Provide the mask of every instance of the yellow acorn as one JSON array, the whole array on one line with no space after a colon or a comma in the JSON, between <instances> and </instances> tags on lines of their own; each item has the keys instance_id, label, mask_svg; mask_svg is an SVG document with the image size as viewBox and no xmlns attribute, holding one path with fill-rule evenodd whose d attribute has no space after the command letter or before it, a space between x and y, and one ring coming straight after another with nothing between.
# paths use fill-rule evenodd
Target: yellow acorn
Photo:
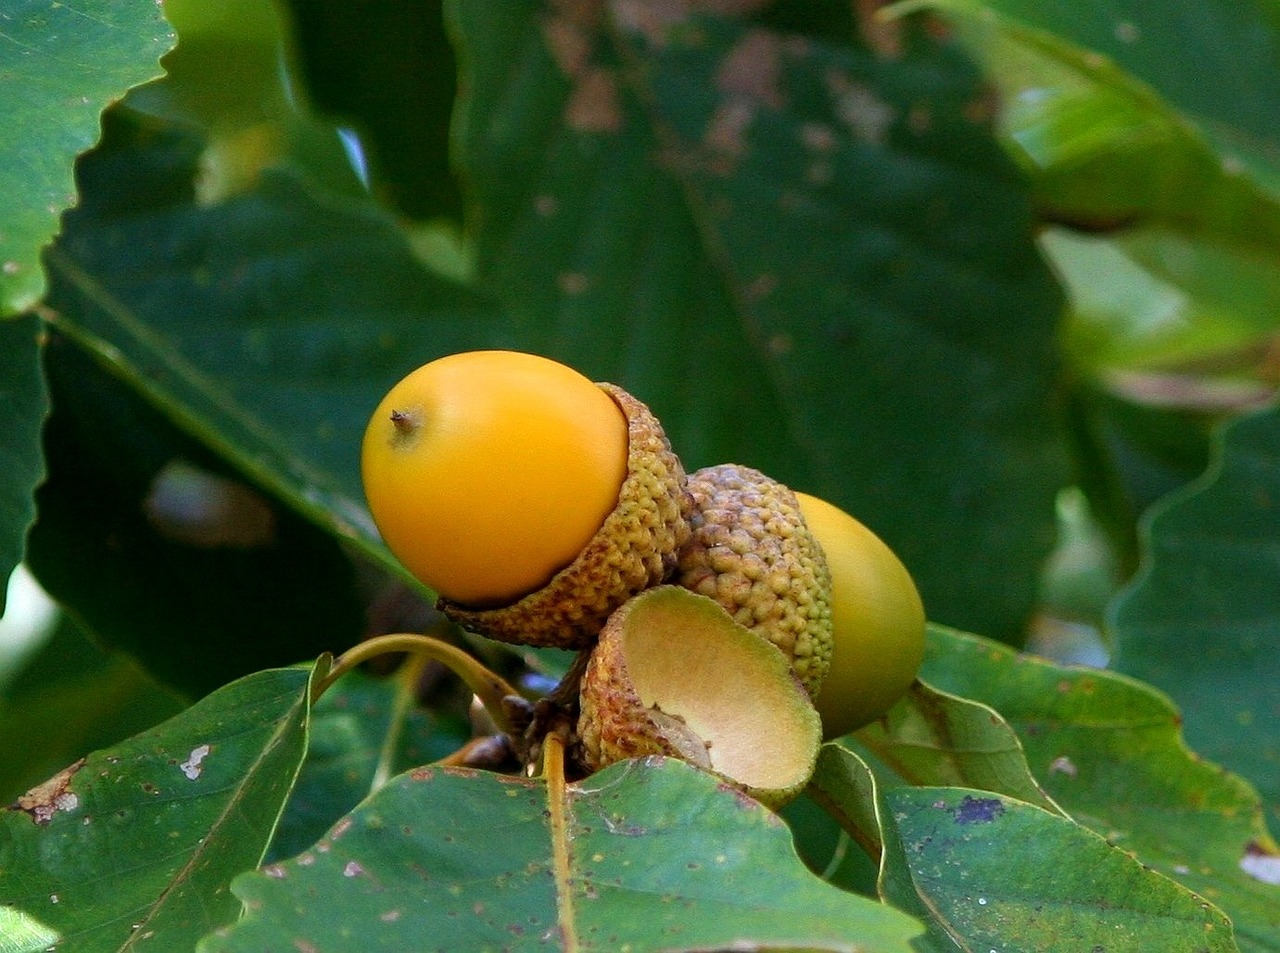
<instances>
[{"instance_id":1,"label":"yellow acorn","mask_svg":"<svg viewBox=\"0 0 1280 953\"><path fill-rule=\"evenodd\" d=\"M657 754L677 757L717 774L735 787L770 806L778 807L800 792L812 774L821 742L821 722L807 694L784 657L756 634L739 625L713 600L673 585L655 587L631 599L611 616L589 658L580 687L580 712L577 729L584 763L592 770L629 758Z\"/></svg>"},{"instance_id":2,"label":"yellow acorn","mask_svg":"<svg viewBox=\"0 0 1280 953\"><path fill-rule=\"evenodd\" d=\"M388 547L414 575L440 595L439 608L462 625L495 639L529 645L580 648L591 643L611 612L636 592L663 581L674 569L677 550L688 537L686 477L657 420L643 403L612 384L596 384L567 366L540 356L511 351L473 351L441 358L416 370L392 388L371 416L362 447L362 476L371 513Z\"/></svg>"},{"instance_id":3,"label":"yellow acorn","mask_svg":"<svg viewBox=\"0 0 1280 953\"><path fill-rule=\"evenodd\" d=\"M770 641L780 649L811 696L817 696L829 666L832 635L829 574L822 549L809 532L794 493L784 485L749 467L727 464L702 469L689 476L688 489L693 501L690 541L680 550L676 583L714 600L738 623Z\"/></svg>"},{"instance_id":4,"label":"yellow acorn","mask_svg":"<svg viewBox=\"0 0 1280 953\"><path fill-rule=\"evenodd\" d=\"M922 662L925 645L926 616L918 590L905 566L885 543L857 519L825 500L798 492L796 496L809 529L823 547L831 577L833 632L831 664L821 692L815 700L828 738L846 734L880 717L909 689Z\"/></svg>"}]
</instances>

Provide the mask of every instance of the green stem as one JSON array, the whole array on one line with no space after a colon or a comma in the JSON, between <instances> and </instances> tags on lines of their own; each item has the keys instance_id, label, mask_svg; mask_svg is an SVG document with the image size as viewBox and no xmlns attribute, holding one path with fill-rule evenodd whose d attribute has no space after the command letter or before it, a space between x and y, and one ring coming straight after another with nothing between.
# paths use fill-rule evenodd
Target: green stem
<instances>
[{"instance_id":1,"label":"green stem","mask_svg":"<svg viewBox=\"0 0 1280 953\"><path fill-rule=\"evenodd\" d=\"M404 652L441 662L458 675L488 711L499 729L509 733L514 730L506 715L502 701L505 697L519 693L502 678L488 669L470 655L453 645L430 636L410 633L398 633L375 637L353 647L336 659L330 672L316 683L313 692L313 703L337 680L363 662L387 653Z\"/></svg>"}]
</instances>

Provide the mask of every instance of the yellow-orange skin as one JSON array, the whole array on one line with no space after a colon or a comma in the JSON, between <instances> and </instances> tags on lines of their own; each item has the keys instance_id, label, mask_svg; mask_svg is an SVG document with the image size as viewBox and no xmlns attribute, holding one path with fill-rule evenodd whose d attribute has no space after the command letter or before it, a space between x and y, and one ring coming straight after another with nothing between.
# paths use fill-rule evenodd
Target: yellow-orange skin
<instances>
[{"instance_id":1,"label":"yellow-orange skin","mask_svg":"<svg viewBox=\"0 0 1280 953\"><path fill-rule=\"evenodd\" d=\"M797 492L800 510L811 533L822 545L830 572L833 633L831 664L815 704L822 718L825 737L833 739L879 718L909 689L923 660L926 617L919 593L905 566L883 541L854 517L820 498Z\"/></svg>"},{"instance_id":2,"label":"yellow-orange skin","mask_svg":"<svg viewBox=\"0 0 1280 953\"><path fill-rule=\"evenodd\" d=\"M416 369L392 388L373 413L362 444L362 475L369 508L386 544L411 573L438 594L457 603L479 606L506 604L542 586L581 551L613 509L626 473L628 438L626 418L612 399L592 381L563 364L535 355L509 351L474 351L446 356Z\"/></svg>"}]
</instances>

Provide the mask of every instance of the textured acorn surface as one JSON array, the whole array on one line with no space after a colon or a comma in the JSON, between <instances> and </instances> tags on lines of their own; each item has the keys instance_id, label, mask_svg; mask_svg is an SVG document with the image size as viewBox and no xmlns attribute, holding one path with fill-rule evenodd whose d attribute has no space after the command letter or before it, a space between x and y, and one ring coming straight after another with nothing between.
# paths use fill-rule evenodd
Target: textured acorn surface
<instances>
[{"instance_id":1,"label":"textured acorn surface","mask_svg":"<svg viewBox=\"0 0 1280 953\"><path fill-rule=\"evenodd\" d=\"M620 489L618 504L575 560L552 578L545 586L509 605L492 608L467 606L441 599L438 606L447 616L466 628L501 641L543 647L582 648L591 644L611 613L637 592L665 581L675 569L678 551L689 540L691 500L686 490L686 475L659 423L645 404L614 384L599 384L620 406L628 422L627 474Z\"/></svg>"},{"instance_id":2,"label":"textured acorn surface","mask_svg":"<svg viewBox=\"0 0 1280 953\"><path fill-rule=\"evenodd\" d=\"M610 618L590 656L580 687L579 735L584 763L593 770L629 758L657 754L677 757L711 771L766 804L777 807L798 793L811 777L821 740L821 721L807 693L783 657L752 632L733 622L718 603L674 585L655 587L633 598Z\"/></svg>"},{"instance_id":3,"label":"textured acorn surface","mask_svg":"<svg viewBox=\"0 0 1280 953\"><path fill-rule=\"evenodd\" d=\"M796 496L788 487L749 467L726 464L701 469L688 478L688 489L693 501L691 540L680 551L677 583L716 601L740 624L762 636L782 650L810 695L816 697L829 667L832 648L831 581L823 550L806 527Z\"/></svg>"}]
</instances>

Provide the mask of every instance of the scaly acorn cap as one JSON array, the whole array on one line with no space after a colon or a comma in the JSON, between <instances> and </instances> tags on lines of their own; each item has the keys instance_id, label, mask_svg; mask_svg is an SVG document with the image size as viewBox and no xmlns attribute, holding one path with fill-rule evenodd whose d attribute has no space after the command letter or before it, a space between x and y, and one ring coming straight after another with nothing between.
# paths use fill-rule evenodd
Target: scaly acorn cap
<instances>
[{"instance_id":1,"label":"scaly acorn cap","mask_svg":"<svg viewBox=\"0 0 1280 953\"><path fill-rule=\"evenodd\" d=\"M676 583L714 600L726 609L735 621L772 642L787 658L811 697L816 697L830 665L833 640L830 575L822 548L807 528L794 491L751 467L724 464L702 469L689 476L688 489L694 503L691 541L680 550Z\"/></svg>"},{"instance_id":2,"label":"scaly acorn cap","mask_svg":"<svg viewBox=\"0 0 1280 953\"><path fill-rule=\"evenodd\" d=\"M578 732L583 763L592 771L621 760L655 754L676 757L717 774L737 788L775 809L799 793L812 775L821 741L821 721L808 695L783 656L750 631L735 623L716 602L672 584L641 592L611 616L589 658L580 684Z\"/></svg>"},{"instance_id":3,"label":"scaly acorn cap","mask_svg":"<svg viewBox=\"0 0 1280 953\"><path fill-rule=\"evenodd\" d=\"M570 565L558 572L546 585L510 604L497 607L473 607L441 599L437 605L445 615L467 629L504 642L543 647L582 649L592 644L610 614L634 594L665 581L676 567L678 550L688 541L691 501L686 489L687 477L658 420L643 403L618 386L600 382L599 386L619 405L628 422L627 474L620 489L618 501L599 529Z\"/></svg>"}]
</instances>

